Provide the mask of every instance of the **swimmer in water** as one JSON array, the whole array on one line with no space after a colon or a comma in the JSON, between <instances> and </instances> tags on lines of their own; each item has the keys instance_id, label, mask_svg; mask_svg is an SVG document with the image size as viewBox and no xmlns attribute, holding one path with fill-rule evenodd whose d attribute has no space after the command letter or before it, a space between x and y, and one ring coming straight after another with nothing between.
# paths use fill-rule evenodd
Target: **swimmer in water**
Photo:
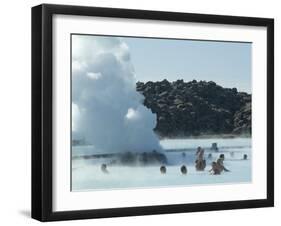
<instances>
[{"instance_id":1,"label":"swimmer in water","mask_svg":"<svg viewBox=\"0 0 281 226\"><path fill-rule=\"evenodd\" d=\"M218 159L217 162L218 167L223 171L229 172L231 170L229 170L224 167L224 163L223 163L225 158L224 155L225 154L221 154Z\"/></svg>"},{"instance_id":2,"label":"swimmer in water","mask_svg":"<svg viewBox=\"0 0 281 226\"><path fill-rule=\"evenodd\" d=\"M107 169L107 165L106 164L102 164L101 167L101 171L104 173L109 173L109 171Z\"/></svg>"},{"instance_id":3,"label":"swimmer in water","mask_svg":"<svg viewBox=\"0 0 281 226\"><path fill-rule=\"evenodd\" d=\"M211 170L209 170L210 173L214 175L220 175L223 169L216 163L218 162L212 162L212 166Z\"/></svg>"},{"instance_id":4,"label":"swimmer in water","mask_svg":"<svg viewBox=\"0 0 281 226\"><path fill-rule=\"evenodd\" d=\"M161 174L165 174L166 172L166 167L165 166L161 166L160 169Z\"/></svg>"},{"instance_id":5,"label":"swimmer in water","mask_svg":"<svg viewBox=\"0 0 281 226\"><path fill-rule=\"evenodd\" d=\"M181 169L181 173L185 175L186 173L187 175L187 169L185 165L183 165L182 167L181 165L180 171Z\"/></svg>"},{"instance_id":6,"label":"swimmer in water","mask_svg":"<svg viewBox=\"0 0 281 226\"><path fill-rule=\"evenodd\" d=\"M203 150L200 146L199 148L198 146L196 154L197 158L195 162L195 166L197 171L204 171L204 170L206 166L206 160L204 158L204 148Z\"/></svg>"}]
</instances>

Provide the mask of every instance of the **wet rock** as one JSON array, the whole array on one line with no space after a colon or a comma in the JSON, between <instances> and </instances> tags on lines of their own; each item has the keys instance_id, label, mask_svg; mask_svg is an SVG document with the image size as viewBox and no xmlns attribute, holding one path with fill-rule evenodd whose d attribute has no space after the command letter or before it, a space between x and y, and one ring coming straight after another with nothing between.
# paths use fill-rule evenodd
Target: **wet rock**
<instances>
[{"instance_id":1,"label":"wet rock","mask_svg":"<svg viewBox=\"0 0 281 226\"><path fill-rule=\"evenodd\" d=\"M166 164L167 162L167 158L165 155L165 154L153 150L152 152L145 152L141 153L127 152L123 153L118 156L119 162L118 160L117 164L128 165L132 165L130 166L137 165L149 165L162 164Z\"/></svg>"}]
</instances>

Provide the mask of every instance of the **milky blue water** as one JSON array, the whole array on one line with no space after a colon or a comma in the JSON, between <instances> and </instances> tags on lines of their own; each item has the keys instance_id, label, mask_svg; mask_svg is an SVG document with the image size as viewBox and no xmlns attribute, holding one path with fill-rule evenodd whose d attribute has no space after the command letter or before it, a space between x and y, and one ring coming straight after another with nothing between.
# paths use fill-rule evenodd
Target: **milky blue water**
<instances>
[{"instance_id":1,"label":"milky blue water","mask_svg":"<svg viewBox=\"0 0 281 226\"><path fill-rule=\"evenodd\" d=\"M166 174L161 174L159 169L160 165L146 166L133 166L111 165L108 164L111 160L110 156L97 158L92 156L98 154L103 154L102 150L96 150L94 146L90 145L86 146L74 146L72 150L72 191L81 191L98 189L100 190L111 189L144 188L180 186L189 186L217 184L226 184L247 183L251 183L251 138L235 138L225 139L213 138L211 139L176 139L162 140L161 145L168 160ZM210 174L211 162L216 160L220 154L225 154L224 166L231 172L224 172L220 175L214 175ZM196 158L195 153L198 145L205 149L205 157L207 164L205 171L201 172L196 171L194 162ZM180 169L181 165L186 165L188 171L186 175L181 174ZM101 164L107 163L108 174L101 171ZM219 151L210 150L211 144L217 142ZM247 154L248 160L243 160L243 154ZM88 156L88 158L82 158L82 156ZM213 156L208 158L209 153Z\"/></svg>"}]
</instances>

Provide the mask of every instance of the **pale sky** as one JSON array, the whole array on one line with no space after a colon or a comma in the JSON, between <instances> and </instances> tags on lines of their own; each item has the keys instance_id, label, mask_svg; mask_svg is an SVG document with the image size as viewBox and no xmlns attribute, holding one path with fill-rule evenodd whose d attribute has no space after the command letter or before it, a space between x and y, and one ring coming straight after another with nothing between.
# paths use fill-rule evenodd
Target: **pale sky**
<instances>
[{"instance_id":1,"label":"pale sky","mask_svg":"<svg viewBox=\"0 0 281 226\"><path fill-rule=\"evenodd\" d=\"M226 42L210 41L179 40L165 39L139 38L132 38L122 37L122 39L129 47L132 62L135 69L136 76L138 81L160 81L165 78L170 81L181 79L188 81L195 79L209 81L211 80L224 87L231 88L235 87L240 91L245 91L251 94L251 43Z\"/></svg>"}]
</instances>

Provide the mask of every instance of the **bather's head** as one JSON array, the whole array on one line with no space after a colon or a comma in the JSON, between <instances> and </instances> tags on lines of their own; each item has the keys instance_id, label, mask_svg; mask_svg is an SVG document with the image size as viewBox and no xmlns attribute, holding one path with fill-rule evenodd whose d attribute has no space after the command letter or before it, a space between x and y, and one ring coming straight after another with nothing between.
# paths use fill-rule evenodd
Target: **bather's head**
<instances>
[{"instance_id":1,"label":"bather's head","mask_svg":"<svg viewBox=\"0 0 281 226\"><path fill-rule=\"evenodd\" d=\"M225 158L224 154L220 154L219 157L220 159L224 160Z\"/></svg>"},{"instance_id":2,"label":"bather's head","mask_svg":"<svg viewBox=\"0 0 281 226\"><path fill-rule=\"evenodd\" d=\"M166 167L165 166L161 166L160 168L160 172L163 174L167 173L166 172Z\"/></svg>"},{"instance_id":3,"label":"bather's head","mask_svg":"<svg viewBox=\"0 0 281 226\"><path fill-rule=\"evenodd\" d=\"M180 168L182 174L186 174L187 173L187 169L185 165L181 166L181 170Z\"/></svg>"},{"instance_id":4,"label":"bather's head","mask_svg":"<svg viewBox=\"0 0 281 226\"><path fill-rule=\"evenodd\" d=\"M101 171L104 173L108 173L107 166L106 164L102 164L101 167Z\"/></svg>"},{"instance_id":5,"label":"bather's head","mask_svg":"<svg viewBox=\"0 0 281 226\"><path fill-rule=\"evenodd\" d=\"M101 167L102 170L106 170L107 166L106 164L102 164Z\"/></svg>"}]
</instances>

